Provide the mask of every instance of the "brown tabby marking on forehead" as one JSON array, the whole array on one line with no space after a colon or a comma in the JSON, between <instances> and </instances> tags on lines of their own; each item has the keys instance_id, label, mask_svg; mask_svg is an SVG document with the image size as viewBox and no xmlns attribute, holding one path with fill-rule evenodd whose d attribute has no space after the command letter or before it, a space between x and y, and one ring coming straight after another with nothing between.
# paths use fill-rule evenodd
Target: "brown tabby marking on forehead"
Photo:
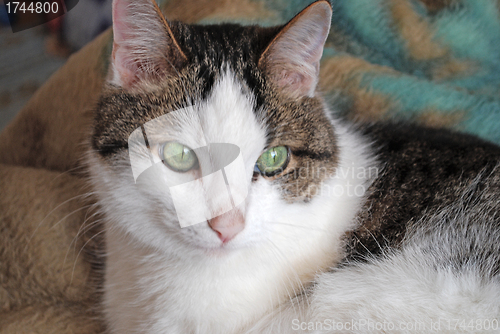
<instances>
[{"instance_id":1,"label":"brown tabby marking on forehead","mask_svg":"<svg viewBox=\"0 0 500 334\"><path fill-rule=\"evenodd\" d=\"M281 27L264 28L256 26L242 26L237 24L203 25L188 25L178 22L172 22L171 27L181 47L185 52L189 59L190 63L201 65L199 76L206 77L211 77L225 69L225 65L229 65L231 69L239 80L245 83L252 90L258 85L262 85L264 80L262 71L258 68L257 63L258 59L265 48L277 33Z\"/></svg>"}]
</instances>

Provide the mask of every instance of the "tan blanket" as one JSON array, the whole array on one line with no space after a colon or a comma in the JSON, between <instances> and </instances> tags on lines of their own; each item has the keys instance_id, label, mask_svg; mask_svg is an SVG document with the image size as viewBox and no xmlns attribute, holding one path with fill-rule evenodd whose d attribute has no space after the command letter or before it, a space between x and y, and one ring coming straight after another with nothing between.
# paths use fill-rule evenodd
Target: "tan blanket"
<instances>
[{"instance_id":1,"label":"tan blanket","mask_svg":"<svg viewBox=\"0 0 500 334\"><path fill-rule=\"evenodd\" d=\"M91 209L92 199L86 195L89 191L81 177L84 172L81 166L85 139L92 115L92 105L98 97L102 82L100 55L103 43L107 43L110 36L109 31L75 55L37 92L17 117L0 135L0 333L97 333L103 330L98 314L99 290L102 262L97 249L99 238L97 220Z\"/></svg>"},{"instance_id":2,"label":"tan blanket","mask_svg":"<svg viewBox=\"0 0 500 334\"><path fill-rule=\"evenodd\" d=\"M101 331L101 326L98 320L98 304L101 267L98 249L99 235L95 225L96 219L92 219L90 204L87 197L81 195L88 192L83 181L75 176L45 170L15 166L0 165L0 254L0 333L92 333Z\"/></svg>"}]
</instances>

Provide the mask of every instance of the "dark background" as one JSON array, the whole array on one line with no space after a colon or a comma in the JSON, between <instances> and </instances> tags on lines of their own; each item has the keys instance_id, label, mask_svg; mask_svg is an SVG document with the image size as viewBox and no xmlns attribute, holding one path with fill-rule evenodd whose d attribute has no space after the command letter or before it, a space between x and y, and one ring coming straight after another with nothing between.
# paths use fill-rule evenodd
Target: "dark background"
<instances>
[{"instance_id":1,"label":"dark background","mask_svg":"<svg viewBox=\"0 0 500 334\"><path fill-rule=\"evenodd\" d=\"M44 24L39 24L50 19L46 15L26 13L18 13L14 21L15 29L26 29L14 33L8 19L4 3L0 3L0 131L11 121L33 94L66 60L71 54L79 49L111 25L111 0L69 0L68 7L72 9L65 14Z\"/></svg>"}]
</instances>

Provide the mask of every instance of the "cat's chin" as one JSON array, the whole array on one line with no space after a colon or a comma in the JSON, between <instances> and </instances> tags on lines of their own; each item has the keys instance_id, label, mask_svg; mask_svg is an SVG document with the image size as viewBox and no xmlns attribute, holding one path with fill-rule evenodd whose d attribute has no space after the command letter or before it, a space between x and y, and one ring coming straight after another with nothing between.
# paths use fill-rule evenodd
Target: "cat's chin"
<instances>
[{"instance_id":1,"label":"cat's chin","mask_svg":"<svg viewBox=\"0 0 500 334\"><path fill-rule=\"evenodd\" d=\"M219 246L221 247L209 248L202 248L204 255L211 257L219 258L222 257L226 257L230 255L236 251L233 249L229 249L223 246Z\"/></svg>"},{"instance_id":2,"label":"cat's chin","mask_svg":"<svg viewBox=\"0 0 500 334\"><path fill-rule=\"evenodd\" d=\"M248 248L245 245L231 241L227 243L220 243L216 245L212 244L208 245L196 244L193 246L198 250L204 255L212 257L223 257L232 255L245 248Z\"/></svg>"}]
</instances>

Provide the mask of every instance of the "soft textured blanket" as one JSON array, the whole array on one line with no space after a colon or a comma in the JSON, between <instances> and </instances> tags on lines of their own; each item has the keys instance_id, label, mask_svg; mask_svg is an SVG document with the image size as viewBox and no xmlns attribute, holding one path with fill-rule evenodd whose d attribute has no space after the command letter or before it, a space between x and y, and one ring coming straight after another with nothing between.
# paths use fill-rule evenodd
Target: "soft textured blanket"
<instances>
[{"instance_id":1,"label":"soft textured blanket","mask_svg":"<svg viewBox=\"0 0 500 334\"><path fill-rule=\"evenodd\" d=\"M0 236L0 333L90 333L103 331L98 310L101 258L89 251L97 248L99 220L88 211L93 199L85 195L85 171L82 162L94 105L98 98L105 75L111 42L109 30L77 53L39 90L11 124L0 135ZM500 103L497 91L500 81L500 4L495 0L337 0L332 3L334 11L331 31L322 64L320 86L327 100L338 114L357 120L400 119L420 122L437 127L445 126L475 134L500 144ZM161 4L168 19L207 23L225 21L271 25L284 23L312 0L168 0Z\"/></svg>"}]
</instances>

